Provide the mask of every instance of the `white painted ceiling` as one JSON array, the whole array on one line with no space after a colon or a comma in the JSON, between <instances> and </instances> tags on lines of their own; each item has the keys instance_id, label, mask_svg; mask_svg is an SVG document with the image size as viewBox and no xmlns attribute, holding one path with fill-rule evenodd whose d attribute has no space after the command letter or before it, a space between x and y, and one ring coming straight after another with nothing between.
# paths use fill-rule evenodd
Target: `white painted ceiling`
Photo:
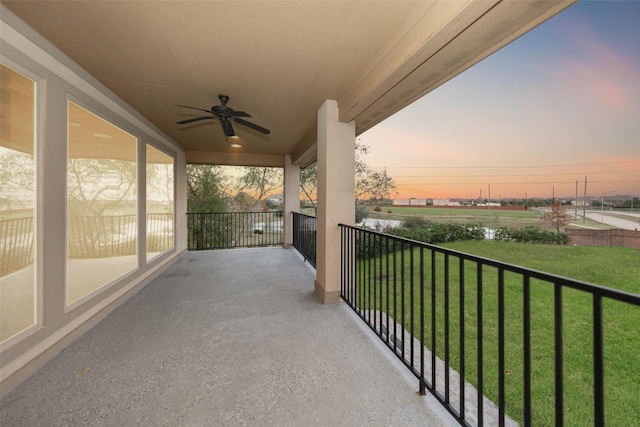
<instances>
[{"instance_id":1,"label":"white painted ceiling","mask_svg":"<svg viewBox=\"0 0 640 427\"><path fill-rule=\"evenodd\" d=\"M315 160L316 112L325 99L338 100L341 121L355 120L358 134L365 131L570 5L575 1L500 0L384 1L2 1L4 5L185 149L188 161L197 163L199 158L216 159L218 163L246 163L253 157L291 155L294 161L304 166ZM177 121L207 114L175 106L181 104L206 109L219 104L218 94L229 95L229 107L252 114L248 120L272 131L268 137L234 122L235 131L243 145L240 149L229 148L218 121L208 120L178 126ZM241 156L229 157L231 151L241 152Z\"/></svg>"}]
</instances>

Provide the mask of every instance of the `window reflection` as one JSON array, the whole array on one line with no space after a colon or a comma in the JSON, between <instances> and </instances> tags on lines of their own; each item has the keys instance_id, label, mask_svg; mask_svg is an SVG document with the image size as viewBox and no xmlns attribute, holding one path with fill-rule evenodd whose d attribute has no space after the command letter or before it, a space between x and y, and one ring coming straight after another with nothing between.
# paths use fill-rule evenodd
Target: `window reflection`
<instances>
[{"instance_id":1,"label":"window reflection","mask_svg":"<svg viewBox=\"0 0 640 427\"><path fill-rule=\"evenodd\" d=\"M174 194L174 162L173 158L150 145L146 146L146 183L147 239L146 244L147 260L151 260L158 255L174 246L173 236L174 214L173 206Z\"/></svg>"},{"instance_id":2,"label":"window reflection","mask_svg":"<svg viewBox=\"0 0 640 427\"><path fill-rule=\"evenodd\" d=\"M36 103L35 82L3 64L0 67L0 249L0 342L3 342L37 323L36 312L37 300L34 264L35 251L36 177L35 142L35 107Z\"/></svg>"},{"instance_id":3,"label":"window reflection","mask_svg":"<svg viewBox=\"0 0 640 427\"><path fill-rule=\"evenodd\" d=\"M71 304L129 272L137 268L137 158L137 138L74 103L68 101L68 155L67 178L67 304Z\"/></svg>"}]
</instances>

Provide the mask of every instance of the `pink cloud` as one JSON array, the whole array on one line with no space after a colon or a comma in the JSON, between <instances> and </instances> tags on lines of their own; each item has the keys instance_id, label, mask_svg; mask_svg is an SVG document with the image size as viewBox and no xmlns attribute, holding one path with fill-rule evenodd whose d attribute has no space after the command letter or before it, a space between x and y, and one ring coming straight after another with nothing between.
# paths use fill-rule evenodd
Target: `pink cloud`
<instances>
[{"instance_id":1,"label":"pink cloud","mask_svg":"<svg viewBox=\"0 0 640 427\"><path fill-rule=\"evenodd\" d=\"M585 24L572 27L571 33L567 34L578 47L578 51L583 53L575 56L571 59L561 60L559 68L561 84L579 89L583 95L589 96L596 103L601 103L621 113L637 113L640 108L638 97L640 90L640 69L632 59L620 53L612 46L601 40L591 27Z\"/></svg>"}]
</instances>

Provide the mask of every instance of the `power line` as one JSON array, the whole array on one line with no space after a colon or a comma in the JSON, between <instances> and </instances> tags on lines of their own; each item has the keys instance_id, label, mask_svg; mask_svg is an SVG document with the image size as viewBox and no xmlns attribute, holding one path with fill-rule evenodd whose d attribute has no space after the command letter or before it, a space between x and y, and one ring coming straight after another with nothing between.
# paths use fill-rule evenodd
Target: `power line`
<instances>
[{"instance_id":1,"label":"power line","mask_svg":"<svg viewBox=\"0 0 640 427\"><path fill-rule=\"evenodd\" d=\"M574 172L572 173L560 173L538 174L494 174L472 175L394 175L393 178L456 178L461 177L465 178L474 177L524 177L547 176L564 176L579 175L583 174ZM589 172L589 175L598 174L609 174L616 173L614 174L629 173L636 173L639 171L631 170L626 171L611 171L593 172Z\"/></svg>"},{"instance_id":2,"label":"power line","mask_svg":"<svg viewBox=\"0 0 640 427\"><path fill-rule=\"evenodd\" d=\"M375 166L371 169L523 169L527 168L531 169L542 168L567 167L576 166L585 166L606 165L619 164L640 163L640 160L629 160L627 161L606 162L584 163L562 164L527 166L506 166L502 165L492 166Z\"/></svg>"},{"instance_id":3,"label":"power line","mask_svg":"<svg viewBox=\"0 0 640 427\"><path fill-rule=\"evenodd\" d=\"M575 180L573 181L529 181L507 182L491 182L491 184L500 185L516 185L531 184L529 185L538 184L574 184ZM461 185L482 185L487 182L476 182L454 183L441 183L401 183L398 185L407 186L438 186ZM640 182L640 179L636 180L601 180L597 181L591 180L587 182L591 183L619 183L636 182Z\"/></svg>"}]
</instances>

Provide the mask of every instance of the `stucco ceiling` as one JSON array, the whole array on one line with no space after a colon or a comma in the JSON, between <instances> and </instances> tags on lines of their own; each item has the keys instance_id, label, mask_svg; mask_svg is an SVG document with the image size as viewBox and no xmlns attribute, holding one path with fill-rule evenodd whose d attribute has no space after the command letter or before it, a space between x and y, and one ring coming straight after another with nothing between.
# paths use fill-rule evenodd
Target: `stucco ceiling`
<instances>
[{"instance_id":1,"label":"stucco ceiling","mask_svg":"<svg viewBox=\"0 0 640 427\"><path fill-rule=\"evenodd\" d=\"M4 5L185 149L189 162L203 162L249 164L259 157L269 164L287 154L303 166L315 160L316 112L325 99L337 99L342 121L355 120L358 134L365 131L568 6L575 1L476 1L103 1L1 1ZM207 114L175 106L179 104L207 109L219 103L218 94L230 96L229 107L251 113L251 121L272 131L266 136L238 124L233 124L243 148L230 148L218 121L206 120L181 126L175 122Z\"/></svg>"}]
</instances>

